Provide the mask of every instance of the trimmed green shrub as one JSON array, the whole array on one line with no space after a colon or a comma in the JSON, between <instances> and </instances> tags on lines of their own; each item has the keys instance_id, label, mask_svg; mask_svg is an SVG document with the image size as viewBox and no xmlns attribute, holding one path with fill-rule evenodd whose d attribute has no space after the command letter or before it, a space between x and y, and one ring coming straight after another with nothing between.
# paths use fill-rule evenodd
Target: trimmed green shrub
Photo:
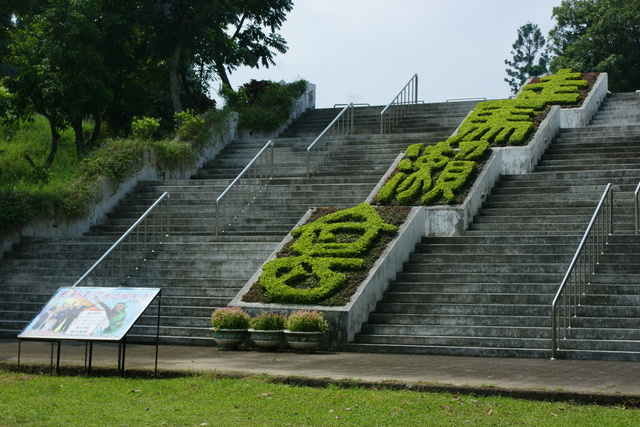
<instances>
[{"instance_id":1,"label":"trimmed green shrub","mask_svg":"<svg viewBox=\"0 0 640 427\"><path fill-rule=\"evenodd\" d=\"M413 144L406 148L406 156L410 159L415 159L419 157L421 151L425 144L421 143L416 143L418 144Z\"/></svg>"},{"instance_id":2,"label":"trimmed green shrub","mask_svg":"<svg viewBox=\"0 0 640 427\"><path fill-rule=\"evenodd\" d=\"M293 230L291 234L298 239L288 247L294 255L278 258L265 264L258 282L265 294L274 302L287 303L304 303L311 304L335 295L345 284L347 271L357 271L365 268L366 263L363 258L368 250L374 245L381 233L396 233L397 226L385 223L373 207L364 203L356 207L339 211L322 217L315 221Z\"/></svg>"},{"instance_id":3,"label":"trimmed green shrub","mask_svg":"<svg viewBox=\"0 0 640 427\"><path fill-rule=\"evenodd\" d=\"M377 236L382 232L397 232L397 227L385 223L372 206L362 203L356 207L339 211L325 216L311 223L295 229L291 233L294 237L298 237L295 243L291 245L291 250L296 254L317 257L357 257L367 250Z\"/></svg>"},{"instance_id":4,"label":"trimmed green shrub","mask_svg":"<svg viewBox=\"0 0 640 427\"><path fill-rule=\"evenodd\" d=\"M406 157L399 163L398 172L390 178L378 194L377 201L382 204L388 204L396 202L401 205L408 205L420 200L423 204L452 203L456 201L456 195L463 191L474 169L476 161L480 161L487 153L492 145L521 145L527 142L535 130L534 117L543 112L550 104L574 104L580 100L579 90L588 86L588 82L582 79L580 73L573 73L567 69L562 69L557 74L540 78L538 83L526 85L516 99L490 101L480 102L458 129L457 133L446 140L435 145L424 148L424 144L413 144L407 148ZM438 173L437 181L432 187L432 183Z\"/></svg>"},{"instance_id":5,"label":"trimmed green shrub","mask_svg":"<svg viewBox=\"0 0 640 427\"><path fill-rule=\"evenodd\" d=\"M426 193L422 200L424 204L428 204L443 199L445 203L453 203L455 200L455 193L464 186L472 175L475 164L473 161L454 161L447 164L446 168L440 175L433 189Z\"/></svg>"},{"instance_id":6,"label":"trimmed green shrub","mask_svg":"<svg viewBox=\"0 0 640 427\"><path fill-rule=\"evenodd\" d=\"M286 320L285 326L289 331L296 332L325 332L329 330L329 326L327 322L324 318L323 313L309 310L299 310L289 315Z\"/></svg>"},{"instance_id":7,"label":"trimmed green shrub","mask_svg":"<svg viewBox=\"0 0 640 427\"><path fill-rule=\"evenodd\" d=\"M426 191L430 189L432 185L432 168L427 165L421 167L415 172L407 176L405 180L397 187L397 198L399 203L403 205L408 205Z\"/></svg>"},{"instance_id":8,"label":"trimmed green shrub","mask_svg":"<svg viewBox=\"0 0 640 427\"><path fill-rule=\"evenodd\" d=\"M264 331L276 331L285 329L285 324L286 318L283 314L267 311L265 311L250 319L250 328L257 330Z\"/></svg>"},{"instance_id":9,"label":"trimmed green shrub","mask_svg":"<svg viewBox=\"0 0 640 427\"><path fill-rule=\"evenodd\" d=\"M381 203L389 203L394 199L396 194L396 190L400 183L404 181L407 175L402 172L397 172L388 180L378 193L377 197L377 201Z\"/></svg>"},{"instance_id":10,"label":"trimmed green shrub","mask_svg":"<svg viewBox=\"0 0 640 427\"><path fill-rule=\"evenodd\" d=\"M275 259L265 264L259 282L266 294L276 302L287 303L314 303L333 294L339 290L345 281L345 274L339 270L360 269L364 267L364 260L356 258L326 258L307 256L295 256Z\"/></svg>"}]
</instances>

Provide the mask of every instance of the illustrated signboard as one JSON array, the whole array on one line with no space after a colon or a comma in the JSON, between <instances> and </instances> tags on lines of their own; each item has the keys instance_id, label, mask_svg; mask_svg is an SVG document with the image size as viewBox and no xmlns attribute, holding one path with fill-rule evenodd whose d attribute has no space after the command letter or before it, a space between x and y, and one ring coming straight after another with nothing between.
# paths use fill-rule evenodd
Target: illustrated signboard
<instances>
[{"instance_id":1,"label":"illustrated signboard","mask_svg":"<svg viewBox=\"0 0 640 427\"><path fill-rule=\"evenodd\" d=\"M17 338L44 339L110 340L119 340L123 337L161 290L157 288L112 288L90 287L61 287L52 297L26 328L19 334Z\"/></svg>"}]
</instances>

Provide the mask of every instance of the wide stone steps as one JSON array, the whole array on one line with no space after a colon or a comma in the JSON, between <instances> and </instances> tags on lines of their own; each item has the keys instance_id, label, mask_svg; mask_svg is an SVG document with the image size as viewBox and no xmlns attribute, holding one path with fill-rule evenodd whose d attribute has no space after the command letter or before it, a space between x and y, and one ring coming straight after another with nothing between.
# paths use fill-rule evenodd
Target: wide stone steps
<instances>
[{"instance_id":1,"label":"wide stone steps","mask_svg":"<svg viewBox=\"0 0 640 427\"><path fill-rule=\"evenodd\" d=\"M350 136L337 138L339 148L333 149L313 177L306 178L307 148L341 109L310 111L291 125L289 130L274 140L274 177L250 205L237 211L231 225L226 225L221 236L215 236L215 200L245 167L267 141L234 140L189 180L169 180L143 181L111 212L100 226L92 228L88 235L73 239L24 239L15 252L0 263L0 292L4 304L0 310L0 336L11 337L21 330L59 286L70 286L108 247L164 192L169 192L170 231L143 262L136 263L123 282L99 278L89 280L87 284L162 288L161 339L165 343L210 345L209 316L215 308L226 305L255 272L311 206L352 207L366 198L399 153L411 144L421 142L432 144L448 137L471 109L471 105L444 105L418 107L418 118L409 117L403 134L379 135L379 113L383 107L361 108L356 109L356 132ZM130 333L129 338L152 340L156 335L155 301ZM24 306L15 305L26 288L32 293Z\"/></svg>"},{"instance_id":2,"label":"wide stone steps","mask_svg":"<svg viewBox=\"0 0 640 427\"><path fill-rule=\"evenodd\" d=\"M550 357L551 302L606 185L612 183L614 194L614 233L629 233L633 228L633 193L640 177L640 127L622 121L620 114L600 115L600 125L576 130L562 130L552 143L533 173L524 175L502 176L465 233L458 237L424 238L389 288L350 348L354 351L402 352L436 354L523 357ZM640 251L640 241L628 236L613 235L592 279L569 340L561 341L560 357L640 360L640 340L638 316L640 312L640 263L636 260Z\"/></svg>"}]
</instances>

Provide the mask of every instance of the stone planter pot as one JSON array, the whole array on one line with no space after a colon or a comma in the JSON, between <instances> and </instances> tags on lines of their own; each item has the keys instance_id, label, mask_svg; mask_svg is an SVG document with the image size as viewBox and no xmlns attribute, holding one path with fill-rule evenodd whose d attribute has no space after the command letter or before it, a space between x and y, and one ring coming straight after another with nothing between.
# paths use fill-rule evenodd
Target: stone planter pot
<instances>
[{"instance_id":1,"label":"stone planter pot","mask_svg":"<svg viewBox=\"0 0 640 427\"><path fill-rule=\"evenodd\" d=\"M236 349L240 345L244 343L248 335L248 331L245 329L219 329L211 328L213 333L213 337L216 343L221 349L225 350L229 350Z\"/></svg>"},{"instance_id":2,"label":"stone planter pot","mask_svg":"<svg viewBox=\"0 0 640 427\"><path fill-rule=\"evenodd\" d=\"M261 330L249 329L250 338L253 342L258 348L269 349L275 349L284 343L285 339L284 330Z\"/></svg>"},{"instance_id":3,"label":"stone planter pot","mask_svg":"<svg viewBox=\"0 0 640 427\"><path fill-rule=\"evenodd\" d=\"M314 350L319 347L321 339L326 332L299 332L295 331L285 330L284 332L288 343L291 348L298 350L306 351L310 352Z\"/></svg>"}]
</instances>

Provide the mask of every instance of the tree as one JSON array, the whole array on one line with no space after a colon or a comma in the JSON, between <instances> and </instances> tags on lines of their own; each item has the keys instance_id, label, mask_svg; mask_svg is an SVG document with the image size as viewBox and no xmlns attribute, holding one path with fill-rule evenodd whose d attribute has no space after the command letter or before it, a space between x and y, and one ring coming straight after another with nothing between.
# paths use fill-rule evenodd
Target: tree
<instances>
[{"instance_id":1,"label":"tree","mask_svg":"<svg viewBox=\"0 0 640 427\"><path fill-rule=\"evenodd\" d=\"M61 130L71 125L75 134L77 158L81 160L90 144L83 134L83 120L93 118L95 124L91 139L96 140L103 117L115 136L122 130L128 135L135 115L159 117L168 124L172 122L174 112L181 112L184 101L201 100L206 84L214 73L228 83L227 71L241 65L257 66L273 64L274 51L286 52L286 42L276 31L283 23L287 12L292 8L292 0L6 0L0 6L0 65L8 76L1 85L10 91L12 96L3 96L2 104L12 103L11 109L23 118L36 111L50 121L52 139L50 153L44 167L50 166L54 159Z\"/></svg>"},{"instance_id":2,"label":"tree","mask_svg":"<svg viewBox=\"0 0 640 427\"><path fill-rule=\"evenodd\" d=\"M546 73L549 60L547 53L542 50L545 44L545 40L538 26L529 22L518 29L518 36L516 41L512 46L513 50L511 52L513 59L510 61L505 59L505 64L509 66L505 72L511 77L503 79L512 87L512 93L516 94L524 82L529 78L538 77Z\"/></svg>"},{"instance_id":3,"label":"tree","mask_svg":"<svg viewBox=\"0 0 640 427\"><path fill-rule=\"evenodd\" d=\"M181 99L194 91L188 85L195 80L190 78L195 74L208 77L212 69L225 84L229 84L227 69L233 70L240 65L247 65L251 67L268 66L273 63L274 49L281 53L286 52L286 42L276 31L281 27L286 15L292 8L292 0L236 0L223 2L207 0L141 0L144 11L145 32L152 35L151 44L155 50L156 59L167 64L171 101L175 112L183 111Z\"/></svg>"},{"instance_id":4,"label":"tree","mask_svg":"<svg viewBox=\"0 0 640 427\"><path fill-rule=\"evenodd\" d=\"M285 39L274 31L279 29L285 20L286 15L292 8L292 0L271 0L267 1L255 0L241 0L236 4L229 23L234 30L228 31L221 27L213 35L208 49L204 49L205 54L204 58L213 64L216 72L223 84L231 87L227 71L232 71L243 65L258 69L261 65L267 68L274 63L274 52L284 53L288 50ZM270 33L265 32L266 27L270 29Z\"/></svg>"},{"instance_id":5,"label":"tree","mask_svg":"<svg viewBox=\"0 0 640 427\"><path fill-rule=\"evenodd\" d=\"M612 91L634 91L640 88L640 0L564 0L560 6L554 7L552 15L556 20L556 24L549 34L549 49L555 57L551 60L550 69L554 72L561 68L570 68L579 72L607 72L609 76L609 86Z\"/></svg>"},{"instance_id":6,"label":"tree","mask_svg":"<svg viewBox=\"0 0 640 427\"><path fill-rule=\"evenodd\" d=\"M98 115L111 95L109 88L110 74L101 56L102 35L96 23L101 13L95 1L88 0L52 0L49 7L39 13L23 17L12 31L10 63L15 68L15 77L5 80L5 85L13 93L17 110L23 118L34 112L45 117L49 122L52 137L50 151L44 167L50 167L56 155L61 130L71 125L75 133L76 151L79 160L85 156L85 145L82 122L85 117Z\"/></svg>"}]
</instances>

